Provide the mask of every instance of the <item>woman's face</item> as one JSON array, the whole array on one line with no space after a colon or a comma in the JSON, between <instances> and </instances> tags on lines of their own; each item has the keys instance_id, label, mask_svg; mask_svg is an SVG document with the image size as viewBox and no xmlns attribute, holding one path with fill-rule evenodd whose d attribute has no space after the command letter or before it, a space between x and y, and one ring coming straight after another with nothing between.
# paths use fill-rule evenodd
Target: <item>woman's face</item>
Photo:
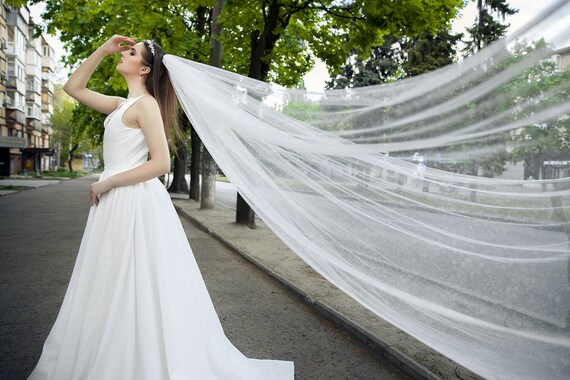
<instances>
[{"instance_id":1,"label":"woman's face","mask_svg":"<svg viewBox=\"0 0 570 380\"><path fill-rule=\"evenodd\" d=\"M130 76L138 76L143 75L148 73L150 69L142 64L142 52L145 47L143 42L139 42L131 47L131 49L121 52L121 58L118 63L116 69L120 73L125 77Z\"/></svg>"}]
</instances>

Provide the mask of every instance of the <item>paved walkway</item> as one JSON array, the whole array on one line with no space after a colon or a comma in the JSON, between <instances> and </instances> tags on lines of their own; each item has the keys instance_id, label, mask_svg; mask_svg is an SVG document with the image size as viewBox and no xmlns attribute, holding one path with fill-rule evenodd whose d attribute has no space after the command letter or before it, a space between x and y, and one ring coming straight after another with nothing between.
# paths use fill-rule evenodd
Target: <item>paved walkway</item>
<instances>
[{"instance_id":1,"label":"paved walkway","mask_svg":"<svg viewBox=\"0 0 570 380\"><path fill-rule=\"evenodd\" d=\"M0 179L0 196L11 194L26 189L35 188L49 185L61 182L61 179L34 179L30 177L29 179L19 178ZM14 189L6 189L12 187Z\"/></svg>"},{"instance_id":2,"label":"paved walkway","mask_svg":"<svg viewBox=\"0 0 570 380\"><path fill-rule=\"evenodd\" d=\"M211 210L201 210L198 202L186 199L186 196L172 195L174 204L180 215L191 221L242 255L303 299L309 305L339 326L372 347L379 350L414 378L433 379L479 379L476 375L373 314L322 277L296 255L260 220L256 220L257 228L253 229L235 223L235 210L221 206Z\"/></svg>"}]
</instances>

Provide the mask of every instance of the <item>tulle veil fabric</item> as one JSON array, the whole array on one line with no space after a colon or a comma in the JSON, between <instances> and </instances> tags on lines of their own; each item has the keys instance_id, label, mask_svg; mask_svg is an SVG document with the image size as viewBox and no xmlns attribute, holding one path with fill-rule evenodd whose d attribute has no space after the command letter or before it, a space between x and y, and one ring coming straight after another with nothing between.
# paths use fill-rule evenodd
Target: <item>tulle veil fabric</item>
<instances>
[{"instance_id":1,"label":"tulle veil fabric","mask_svg":"<svg viewBox=\"0 0 570 380\"><path fill-rule=\"evenodd\" d=\"M451 169L507 154L519 144L530 147L538 142L516 140L526 125L570 132L567 122L570 112L568 77L533 98L510 84L553 56L553 48L538 49L512 65L511 52L519 41L543 37L558 47L570 36L563 18L570 13L570 4L560 0L512 36L459 63L422 76L383 85L318 93L280 87L170 55L164 59L182 106L214 159L253 209L293 251L335 285L381 317L485 378L560 379L570 378L570 176L529 181L463 173ZM499 110L498 103L511 105Z\"/></svg>"}]
</instances>

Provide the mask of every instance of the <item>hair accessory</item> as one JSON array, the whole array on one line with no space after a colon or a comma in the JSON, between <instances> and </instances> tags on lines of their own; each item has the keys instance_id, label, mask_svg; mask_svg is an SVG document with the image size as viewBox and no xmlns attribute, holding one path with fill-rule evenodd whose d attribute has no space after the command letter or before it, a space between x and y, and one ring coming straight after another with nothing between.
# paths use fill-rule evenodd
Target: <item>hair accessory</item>
<instances>
[{"instance_id":1,"label":"hair accessory","mask_svg":"<svg viewBox=\"0 0 570 380\"><path fill-rule=\"evenodd\" d=\"M150 40L146 40L147 43L152 55L153 55L154 58L155 52L154 45L152 41Z\"/></svg>"}]
</instances>

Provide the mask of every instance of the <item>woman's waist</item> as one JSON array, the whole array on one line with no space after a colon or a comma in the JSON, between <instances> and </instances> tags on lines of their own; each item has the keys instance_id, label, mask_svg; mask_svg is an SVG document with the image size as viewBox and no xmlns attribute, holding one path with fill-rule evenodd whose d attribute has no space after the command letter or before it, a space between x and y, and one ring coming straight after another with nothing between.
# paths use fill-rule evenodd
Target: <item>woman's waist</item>
<instances>
[{"instance_id":1,"label":"woman's waist","mask_svg":"<svg viewBox=\"0 0 570 380\"><path fill-rule=\"evenodd\" d=\"M106 166L101 174L100 179L102 180L114 175L130 170L135 168L140 165L135 165L133 166L112 166L110 167Z\"/></svg>"},{"instance_id":2,"label":"woman's waist","mask_svg":"<svg viewBox=\"0 0 570 380\"><path fill-rule=\"evenodd\" d=\"M119 170L109 170L105 169L101 174L99 177L99 181L102 181L114 175L119 174L129 169ZM130 186L135 186L144 183L151 183L155 182L163 186L162 181L157 177L146 180L145 180L132 185ZM119 188L127 187L131 187L129 186L120 186Z\"/></svg>"}]
</instances>

